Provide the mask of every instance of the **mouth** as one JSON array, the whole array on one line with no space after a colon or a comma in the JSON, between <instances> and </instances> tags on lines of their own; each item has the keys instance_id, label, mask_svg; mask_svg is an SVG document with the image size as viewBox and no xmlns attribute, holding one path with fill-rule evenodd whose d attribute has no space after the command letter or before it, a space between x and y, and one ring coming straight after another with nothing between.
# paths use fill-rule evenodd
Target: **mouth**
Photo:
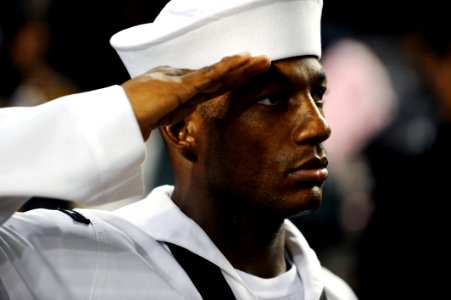
<instances>
[{"instance_id":1,"label":"mouth","mask_svg":"<svg viewBox=\"0 0 451 300\"><path fill-rule=\"evenodd\" d=\"M326 180L328 176L328 172L327 168L328 164L328 161L326 157L315 157L301 163L297 166L289 170L289 176L293 178L297 181L317 183L322 183Z\"/></svg>"}]
</instances>

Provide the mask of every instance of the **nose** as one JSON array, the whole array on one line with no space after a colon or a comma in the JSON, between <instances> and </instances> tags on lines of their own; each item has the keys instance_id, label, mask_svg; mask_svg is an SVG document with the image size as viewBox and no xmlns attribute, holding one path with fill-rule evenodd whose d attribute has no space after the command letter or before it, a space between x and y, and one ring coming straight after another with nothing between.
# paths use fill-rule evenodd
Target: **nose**
<instances>
[{"instance_id":1,"label":"nose","mask_svg":"<svg viewBox=\"0 0 451 300\"><path fill-rule=\"evenodd\" d=\"M297 144L319 144L323 142L329 138L331 134L331 129L325 117L322 109L310 97L309 101L301 101L301 104L296 111L296 124L294 128L293 137L293 141Z\"/></svg>"}]
</instances>

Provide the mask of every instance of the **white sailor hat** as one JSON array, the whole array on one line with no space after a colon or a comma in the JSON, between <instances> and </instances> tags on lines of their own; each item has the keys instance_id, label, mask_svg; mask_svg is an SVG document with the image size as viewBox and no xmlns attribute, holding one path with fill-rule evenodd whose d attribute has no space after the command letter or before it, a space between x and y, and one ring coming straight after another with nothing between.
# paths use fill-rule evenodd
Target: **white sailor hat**
<instances>
[{"instance_id":1,"label":"white sailor hat","mask_svg":"<svg viewBox=\"0 0 451 300\"><path fill-rule=\"evenodd\" d=\"M132 27L121 31L112 36L110 43L117 52L132 78L158 66L169 66L179 68L199 68L219 61L222 57L248 51L253 55L265 54L272 60L305 55L321 57L321 42L320 25L323 0L172 0L163 9L153 22Z\"/></svg>"}]
</instances>

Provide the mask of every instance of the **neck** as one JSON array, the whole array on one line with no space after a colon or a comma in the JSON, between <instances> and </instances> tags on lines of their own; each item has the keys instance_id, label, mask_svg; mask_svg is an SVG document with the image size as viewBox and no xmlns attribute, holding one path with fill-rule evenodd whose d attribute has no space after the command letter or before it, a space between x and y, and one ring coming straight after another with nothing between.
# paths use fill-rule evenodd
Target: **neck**
<instances>
[{"instance_id":1,"label":"neck","mask_svg":"<svg viewBox=\"0 0 451 300\"><path fill-rule=\"evenodd\" d=\"M189 200L183 201L175 190L173 197L174 202L191 218L199 225L200 225L219 249L234 267L240 270L260 277L267 278L274 277L286 271L287 268L285 258L285 231L283 225L283 219L274 220L272 216L263 216L238 208L219 204L230 203L230 201L218 201L211 199L200 197L193 193Z\"/></svg>"},{"instance_id":2,"label":"neck","mask_svg":"<svg viewBox=\"0 0 451 300\"><path fill-rule=\"evenodd\" d=\"M258 221L255 217L247 216L240 216L231 222L226 220L223 224L218 224L216 231L209 234L218 247L236 269L261 277L266 278L274 277L286 271L287 268L285 258L285 231L283 226L283 222L272 223L269 219L262 219Z\"/></svg>"}]
</instances>

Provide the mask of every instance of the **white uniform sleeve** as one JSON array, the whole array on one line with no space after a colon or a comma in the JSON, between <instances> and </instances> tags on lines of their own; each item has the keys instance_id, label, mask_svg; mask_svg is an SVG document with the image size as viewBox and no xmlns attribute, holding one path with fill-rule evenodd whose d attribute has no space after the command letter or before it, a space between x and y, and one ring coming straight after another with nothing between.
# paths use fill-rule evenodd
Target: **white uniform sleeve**
<instances>
[{"instance_id":1,"label":"white uniform sleeve","mask_svg":"<svg viewBox=\"0 0 451 300\"><path fill-rule=\"evenodd\" d=\"M16 107L0 109L0 224L24 203L28 197L37 196L71 200L87 204L100 204L139 195L144 191L141 166L145 156L145 145L132 108L122 87L116 85L102 89L68 96L34 107Z\"/></svg>"},{"instance_id":2,"label":"white uniform sleeve","mask_svg":"<svg viewBox=\"0 0 451 300\"><path fill-rule=\"evenodd\" d=\"M357 296L347 283L345 281L334 274L329 270L323 267L322 271L325 284L325 292L328 300L358 300Z\"/></svg>"}]
</instances>

